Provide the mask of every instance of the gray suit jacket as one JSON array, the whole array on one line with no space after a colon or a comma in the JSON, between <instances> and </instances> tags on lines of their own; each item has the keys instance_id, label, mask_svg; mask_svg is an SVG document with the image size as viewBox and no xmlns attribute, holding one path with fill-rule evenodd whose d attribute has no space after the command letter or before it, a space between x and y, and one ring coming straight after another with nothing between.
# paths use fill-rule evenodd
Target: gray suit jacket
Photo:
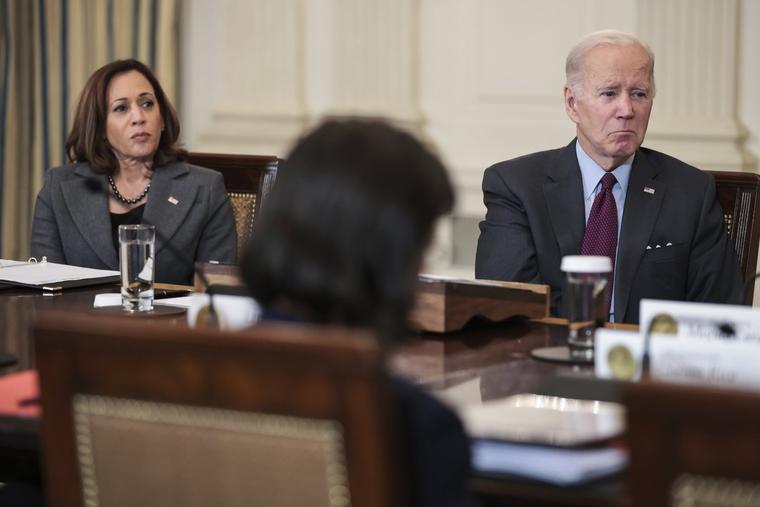
<instances>
[{"instance_id":1,"label":"gray suit jacket","mask_svg":"<svg viewBox=\"0 0 760 507\"><path fill-rule=\"evenodd\" d=\"M156 265L155 278L157 282L192 284L193 262L214 260L225 263L235 262L236 234L232 212L221 174L215 171L180 162L155 169L142 222L156 226ZM106 176L93 173L86 162L52 168L47 172L44 185L37 197L33 221L31 252L37 258L44 256L52 262L103 269L119 269L119 256L113 244L108 204L109 190Z\"/></svg>"},{"instance_id":2,"label":"gray suit jacket","mask_svg":"<svg viewBox=\"0 0 760 507\"><path fill-rule=\"evenodd\" d=\"M651 298L741 304L743 300L743 283L737 256L727 236L712 176L667 155L641 147L636 153L627 191L618 248L614 288L616 321L638 323L640 298ZM579 254L585 226L582 180L576 154L574 141L564 148L537 153L493 165L485 171L483 182L484 201L487 207L486 219L480 223L481 232L477 248L475 273L477 278L542 283L552 286L552 313L561 314L564 277L559 268L562 256Z\"/></svg>"}]
</instances>

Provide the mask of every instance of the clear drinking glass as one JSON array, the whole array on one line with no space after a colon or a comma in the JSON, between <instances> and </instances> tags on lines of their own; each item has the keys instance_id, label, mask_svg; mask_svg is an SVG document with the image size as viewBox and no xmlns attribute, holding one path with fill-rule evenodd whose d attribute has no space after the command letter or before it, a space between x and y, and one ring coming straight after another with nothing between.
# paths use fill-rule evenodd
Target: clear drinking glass
<instances>
[{"instance_id":1,"label":"clear drinking glass","mask_svg":"<svg viewBox=\"0 0 760 507\"><path fill-rule=\"evenodd\" d=\"M139 225L120 225L118 229L121 282L122 305L125 310L131 312L149 311L153 309L154 281L155 226L151 225L137 224Z\"/></svg>"},{"instance_id":2,"label":"clear drinking glass","mask_svg":"<svg viewBox=\"0 0 760 507\"><path fill-rule=\"evenodd\" d=\"M580 359L592 359L594 348L594 331L598 324L608 320L608 303L609 281L612 267L610 258L605 256L566 256L562 259L561 270L566 273L566 282L565 301L569 326L569 334L568 343L570 351L570 356Z\"/></svg>"}]
</instances>

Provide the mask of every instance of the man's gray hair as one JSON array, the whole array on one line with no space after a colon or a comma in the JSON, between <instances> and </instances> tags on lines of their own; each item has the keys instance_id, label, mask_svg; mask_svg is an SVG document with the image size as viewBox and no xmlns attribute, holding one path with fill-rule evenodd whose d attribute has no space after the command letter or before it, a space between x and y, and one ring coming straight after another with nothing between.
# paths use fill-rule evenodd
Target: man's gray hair
<instances>
[{"instance_id":1,"label":"man's gray hair","mask_svg":"<svg viewBox=\"0 0 760 507\"><path fill-rule=\"evenodd\" d=\"M566 60L566 83L573 91L574 95L579 96L582 92L582 68L586 57L591 50L601 45L618 46L639 46L647 52L649 59L649 75L651 88L651 97L655 96L654 65L654 54L648 44L631 34L615 30L602 30L585 35L570 51Z\"/></svg>"}]
</instances>

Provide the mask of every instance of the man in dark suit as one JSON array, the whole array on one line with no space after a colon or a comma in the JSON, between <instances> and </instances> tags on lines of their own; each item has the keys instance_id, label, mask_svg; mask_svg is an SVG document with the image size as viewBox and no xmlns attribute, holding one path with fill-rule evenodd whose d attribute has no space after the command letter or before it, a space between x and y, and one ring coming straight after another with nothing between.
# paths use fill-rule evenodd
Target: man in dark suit
<instances>
[{"instance_id":1,"label":"man in dark suit","mask_svg":"<svg viewBox=\"0 0 760 507\"><path fill-rule=\"evenodd\" d=\"M640 147L645 136L654 97L654 55L646 44L631 35L612 30L589 34L572 49L566 61L565 109L576 126L576 139L563 148L541 152L498 163L486 170L483 182L484 202L488 208L477 247L475 273L477 278L544 283L552 288L552 313L561 313L564 277L559 268L562 256L596 253L593 237L600 222L613 231L611 240L604 247L613 261L614 273L610 321L639 323L639 299L650 298L742 304L743 284L737 256L727 236L712 176L662 153Z\"/></svg>"}]
</instances>

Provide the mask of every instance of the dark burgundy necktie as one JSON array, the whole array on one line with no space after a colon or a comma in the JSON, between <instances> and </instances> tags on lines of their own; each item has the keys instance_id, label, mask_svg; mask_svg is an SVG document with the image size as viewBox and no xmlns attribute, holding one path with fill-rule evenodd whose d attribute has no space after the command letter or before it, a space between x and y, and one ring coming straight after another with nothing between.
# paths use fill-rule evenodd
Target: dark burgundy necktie
<instances>
[{"instance_id":1,"label":"dark burgundy necktie","mask_svg":"<svg viewBox=\"0 0 760 507\"><path fill-rule=\"evenodd\" d=\"M602 188L595 197L587 223L581 248L581 255L596 255L610 257L612 265L612 272L610 279L609 298L612 294L618 229L617 208L612 191L613 186L617 181L614 175L607 172L601 179ZM606 304L609 308L609 299Z\"/></svg>"}]
</instances>

